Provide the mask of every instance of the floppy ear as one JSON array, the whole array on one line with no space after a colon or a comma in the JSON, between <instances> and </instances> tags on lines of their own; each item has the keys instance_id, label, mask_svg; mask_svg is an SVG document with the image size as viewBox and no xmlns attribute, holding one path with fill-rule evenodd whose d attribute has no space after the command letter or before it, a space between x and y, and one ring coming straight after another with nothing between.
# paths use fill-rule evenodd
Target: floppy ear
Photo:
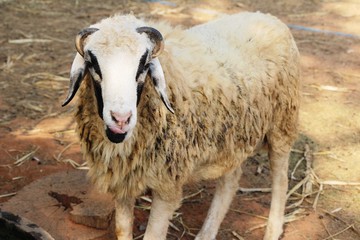
<instances>
[{"instance_id":1,"label":"floppy ear","mask_svg":"<svg viewBox=\"0 0 360 240\"><path fill-rule=\"evenodd\" d=\"M68 93L67 97L61 106L65 106L72 100L80 86L81 83L87 71L87 67L85 62L82 56L78 53L77 53L72 64L72 65L70 73L70 81Z\"/></svg>"},{"instance_id":2,"label":"floppy ear","mask_svg":"<svg viewBox=\"0 0 360 240\"><path fill-rule=\"evenodd\" d=\"M159 94L162 101L166 107L170 112L174 114L174 111L169 101L168 97L166 93L166 83L164 73L158 58L155 58L150 61L149 69L148 73L151 79L158 94Z\"/></svg>"},{"instance_id":3,"label":"floppy ear","mask_svg":"<svg viewBox=\"0 0 360 240\"><path fill-rule=\"evenodd\" d=\"M81 82L83 79L88 69L83 57L84 57L84 42L87 37L100 29L96 28L86 28L82 30L76 35L75 41L75 45L77 52L72 65L70 73L70 83L69 88L68 95L64 102L63 102L62 106L65 106L72 100L80 86Z\"/></svg>"}]
</instances>

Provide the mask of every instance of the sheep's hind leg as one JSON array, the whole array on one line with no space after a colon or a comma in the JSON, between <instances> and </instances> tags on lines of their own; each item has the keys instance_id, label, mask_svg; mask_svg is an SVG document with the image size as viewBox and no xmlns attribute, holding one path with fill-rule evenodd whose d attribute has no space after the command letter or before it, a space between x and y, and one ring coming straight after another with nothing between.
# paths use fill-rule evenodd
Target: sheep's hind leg
<instances>
[{"instance_id":1,"label":"sheep's hind leg","mask_svg":"<svg viewBox=\"0 0 360 240\"><path fill-rule=\"evenodd\" d=\"M176 198L172 200L164 200L157 194L153 191L153 198L151 206L151 210L145 234L143 240L165 240L166 238L168 228L169 224L169 221L172 217L175 210L179 207L181 200L181 193L177 194Z\"/></svg>"},{"instance_id":2,"label":"sheep's hind leg","mask_svg":"<svg viewBox=\"0 0 360 240\"><path fill-rule=\"evenodd\" d=\"M215 240L217 233L222 221L226 214L234 196L238 188L238 182L242 172L240 166L239 168L231 172L226 174L221 178L219 180L216 187L216 191L209 210L205 221L200 231L194 240Z\"/></svg>"},{"instance_id":3,"label":"sheep's hind leg","mask_svg":"<svg viewBox=\"0 0 360 240\"><path fill-rule=\"evenodd\" d=\"M289 147L289 152L280 154L270 150L269 154L271 171L272 179L272 194L270 211L266 230L264 240L278 240L280 237L283 231L284 217L286 201L286 195L288 187L288 161L290 149Z\"/></svg>"},{"instance_id":4,"label":"sheep's hind leg","mask_svg":"<svg viewBox=\"0 0 360 240\"><path fill-rule=\"evenodd\" d=\"M133 238L132 234L133 224L134 215L133 214L134 204L135 200L133 199L116 199L115 204L115 231L117 239L118 240L132 240Z\"/></svg>"}]
</instances>

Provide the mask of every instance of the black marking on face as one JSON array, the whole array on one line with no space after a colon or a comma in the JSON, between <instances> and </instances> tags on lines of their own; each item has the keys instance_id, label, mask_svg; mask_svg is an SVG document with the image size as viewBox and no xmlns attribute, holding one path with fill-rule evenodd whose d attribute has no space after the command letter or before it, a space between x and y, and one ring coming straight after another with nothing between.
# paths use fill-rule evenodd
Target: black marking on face
<instances>
[{"instance_id":1,"label":"black marking on face","mask_svg":"<svg viewBox=\"0 0 360 240\"><path fill-rule=\"evenodd\" d=\"M89 67L92 67L94 70L97 75L98 73L98 77L99 75L100 79L102 79L102 75L97 59L95 55L90 51L88 51L88 53L90 57L91 62L89 62Z\"/></svg>"},{"instance_id":2,"label":"black marking on face","mask_svg":"<svg viewBox=\"0 0 360 240\"><path fill-rule=\"evenodd\" d=\"M143 90L144 84L143 82L140 82L137 87L137 105L139 104L141 96Z\"/></svg>"},{"instance_id":3,"label":"black marking on face","mask_svg":"<svg viewBox=\"0 0 360 240\"><path fill-rule=\"evenodd\" d=\"M138 69L136 75L136 81L138 81L139 76L143 73L149 68L149 64L146 64L147 58L148 58L149 50L147 49L140 59Z\"/></svg>"},{"instance_id":4,"label":"black marking on face","mask_svg":"<svg viewBox=\"0 0 360 240\"><path fill-rule=\"evenodd\" d=\"M106 132L106 134L109 140L114 143L121 143L125 138L127 133L122 134L118 134L113 132L107 127Z\"/></svg>"},{"instance_id":5,"label":"black marking on face","mask_svg":"<svg viewBox=\"0 0 360 240\"><path fill-rule=\"evenodd\" d=\"M101 119L103 119L103 106L104 106L103 102L102 91L100 83L94 80L93 79L94 89L97 102L98 112L98 113Z\"/></svg>"}]
</instances>

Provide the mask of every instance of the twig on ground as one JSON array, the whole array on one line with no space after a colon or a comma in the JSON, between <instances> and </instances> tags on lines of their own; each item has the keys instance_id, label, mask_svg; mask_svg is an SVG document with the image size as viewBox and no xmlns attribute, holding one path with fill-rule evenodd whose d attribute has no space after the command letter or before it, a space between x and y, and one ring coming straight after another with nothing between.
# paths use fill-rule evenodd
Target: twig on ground
<instances>
[{"instance_id":1,"label":"twig on ground","mask_svg":"<svg viewBox=\"0 0 360 240\"><path fill-rule=\"evenodd\" d=\"M353 224L348 226L347 227L340 231L336 233L331 235L329 237L322 239L325 240L332 239L336 236L341 234L346 231L352 228L354 226Z\"/></svg>"},{"instance_id":2,"label":"twig on ground","mask_svg":"<svg viewBox=\"0 0 360 240\"><path fill-rule=\"evenodd\" d=\"M245 240L245 238L244 238L237 233L236 231L233 231L231 232L233 236L240 240Z\"/></svg>"},{"instance_id":3,"label":"twig on ground","mask_svg":"<svg viewBox=\"0 0 360 240\"><path fill-rule=\"evenodd\" d=\"M331 211L332 212L329 212L333 214L342 210L342 207L338 207L340 208L337 208Z\"/></svg>"},{"instance_id":4,"label":"twig on ground","mask_svg":"<svg viewBox=\"0 0 360 240\"><path fill-rule=\"evenodd\" d=\"M18 193L16 192L12 192L14 193L9 193L0 195L0 198L10 197L15 195Z\"/></svg>"},{"instance_id":5,"label":"twig on ground","mask_svg":"<svg viewBox=\"0 0 360 240\"><path fill-rule=\"evenodd\" d=\"M68 163L74 168L80 170L89 170L89 167L87 166L87 162L81 163L83 164L80 164L71 159L66 159L62 160L59 162Z\"/></svg>"},{"instance_id":6,"label":"twig on ground","mask_svg":"<svg viewBox=\"0 0 360 240\"><path fill-rule=\"evenodd\" d=\"M321 221L321 222L323 226L325 229L325 230L329 236L333 236L332 235L324 222L322 218Z\"/></svg>"},{"instance_id":7,"label":"twig on ground","mask_svg":"<svg viewBox=\"0 0 360 240\"><path fill-rule=\"evenodd\" d=\"M180 239L182 239L185 234L186 234L188 229L186 225L184 224L180 215L181 215L180 213L177 217L173 217L173 221L177 221L182 227L183 230L179 238Z\"/></svg>"},{"instance_id":8,"label":"twig on ground","mask_svg":"<svg viewBox=\"0 0 360 240\"><path fill-rule=\"evenodd\" d=\"M312 164L313 160L311 150L308 144L305 144L305 148L304 157L306 161L306 167L305 176L310 176L311 174ZM307 195L312 192L312 186L313 184L310 177L307 182L304 184L303 189L303 194Z\"/></svg>"},{"instance_id":9,"label":"twig on ground","mask_svg":"<svg viewBox=\"0 0 360 240\"><path fill-rule=\"evenodd\" d=\"M134 238L134 240L142 239L145 234L140 234L140 235Z\"/></svg>"},{"instance_id":10,"label":"twig on ground","mask_svg":"<svg viewBox=\"0 0 360 240\"><path fill-rule=\"evenodd\" d=\"M64 163L68 163L73 167L76 169L81 170L89 170L89 167L87 166L87 162L84 162L80 164L73 160L68 158L69 159L60 159L62 158L62 154L69 148L74 144L76 143L75 142L68 144L57 156L53 156L56 161Z\"/></svg>"},{"instance_id":11,"label":"twig on ground","mask_svg":"<svg viewBox=\"0 0 360 240\"><path fill-rule=\"evenodd\" d=\"M135 207L144 211L150 211L151 209L151 205L143 204L139 204L135 205ZM152 199L146 196L140 196L139 198L144 201L150 204L152 203Z\"/></svg>"},{"instance_id":12,"label":"twig on ground","mask_svg":"<svg viewBox=\"0 0 360 240\"><path fill-rule=\"evenodd\" d=\"M239 187L238 189L238 193L239 191L245 193L260 192L266 193L271 192L271 188L247 188Z\"/></svg>"},{"instance_id":13,"label":"twig on ground","mask_svg":"<svg viewBox=\"0 0 360 240\"><path fill-rule=\"evenodd\" d=\"M318 90L323 90L337 92L349 92L352 90L350 89L344 88L340 88L335 86L325 85L310 85L310 87L316 88Z\"/></svg>"},{"instance_id":14,"label":"twig on ground","mask_svg":"<svg viewBox=\"0 0 360 240\"><path fill-rule=\"evenodd\" d=\"M149 199L151 198L144 196L142 196L139 198L149 203L152 203L152 199Z\"/></svg>"},{"instance_id":15,"label":"twig on ground","mask_svg":"<svg viewBox=\"0 0 360 240\"><path fill-rule=\"evenodd\" d=\"M316 194L320 191L317 191L313 192L307 195L297 193L293 193L294 195L298 195L300 198L300 200L296 201L298 202L293 203L290 205L286 206L286 209L290 209L298 207L303 203L306 198L314 194ZM290 198L289 196L289 198L288 201Z\"/></svg>"},{"instance_id":16,"label":"twig on ground","mask_svg":"<svg viewBox=\"0 0 360 240\"><path fill-rule=\"evenodd\" d=\"M41 164L41 162L40 158L39 158L35 156L33 156L32 159L33 160L37 162L39 164Z\"/></svg>"},{"instance_id":17,"label":"twig on ground","mask_svg":"<svg viewBox=\"0 0 360 240\"><path fill-rule=\"evenodd\" d=\"M310 175L307 175L303 178L305 179L303 179L298 183L288 192L286 197L287 199L295 192L301 187L308 182L309 178L310 180ZM304 193L303 194L304 196Z\"/></svg>"},{"instance_id":18,"label":"twig on ground","mask_svg":"<svg viewBox=\"0 0 360 240\"><path fill-rule=\"evenodd\" d=\"M36 43L48 43L52 42L52 40L46 39L33 39L27 38L29 39L12 39L8 40L8 43L13 44L19 44Z\"/></svg>"},{"instance_id":19,"label":"twig on ground","mask_svg":"<svg viewBox=\"0 0 360 240\"><path fill-rule=\"evenodd\" d=\"M299 159L294 168L291 174L291 179L294 180L299 180L295 177L295 173L297 169L305 158L303 157L300 159Z\"/></svg>"},{"instance_id":20,"label":"twig on ground","mask_svg":"<svg viewBox=\"0 0 360 240\"><path fill-rule=\"evenodd\" d=\"M184 197L183 197L182 201L183 199L183 201L193 197L199 194L204 191L204 188L201 188L200 190L196 192L191 194Z\"/></svg>"},{"instance_id":21,"label":"twig on ground","mask_svg":"<svg viewBox=\"0 0 360 240\"><path fill-rule=\"evenodd\" d=\"M346 162L342 159L341 159L334 154L334 152L330 151L321 151L323 152L319 152L313 153L313 156L325 155L331 158L341 162Z\"/></svg>"},{"instance_id":22,"label":"twig on ground","mask_svg":"<svg viewBox=\"0 0 360 240\"><path fill-rule=\"evenodd\" d=\"M306 213L304 209L298 209L286 215L285 218L284 223L287 223L295 221L300 219L306 216ZM246 233L247 233L251 232L260 228L266 227L267 223L263 223L255 226L247 230Z\"/></svg>"},{"instance_id":23,"label":"twig on ground","mask_svg":"<svg viewBox=\"0 0 360 240\"><path fill-rule=\"evenodd\" d=\"M326 210L322 209L323 212L336 220L340 221L340 222L344 223L344 224L349 226L349 225L353 226L351 228L356 234L360 236L360 231L352 224L350 224L344 220L330 212L329 212Z\"/></svg>"},{"instance_id":24,"label":"twig on ground","mask_svg":"<svg viewBox=\"0 0 360 240\"><path fill-rule=\"evenodd\" d=\"M183 227L184 228L184 232L181 237L185 234L190 235L188 236L196 237L196 235L192 233L191 232L190 228L184 223L182 218L180 217L174 220L178 221Z\"/></svg>"},{"instance_id":25,"label":"twig on ground","mask_svg":"<svg viewBox=\"0 0 360 240\"><path fill-rule=\"evenodd\" d=\"M14 162L14 165L19 166L26 162L26 161L30 160L39 148L40 147L36 147L35 149L24 155L20 158Z\"/></svg>"},{"instance_id":26,"label":"twig on ground","mask_svg":"<svg viewBox=\"0 0 360 240\"><path fill-rule=\"evenodd\" d=\"M143 211L150 211L151 210L151 206L139 205L137 205L134 207Z\"/></svg>"},{"instance_id":27,"label":"twig on ground","mask_svg":"<svg viewBox=\"0 0 360 240\"><path fill-rule=\"evenodd\" d=\"M175 231L180 232L180 229L175 226L172 222L169 222L170 229L171 228L175 230Z\"/></svg>"},{"instance_id":28,"label":"twig on ground","mask_svg":"<svg viewBox=\"0 0 360 240\"><path fill-rule=\"evenodd\" d=\"M245 231L246 234L258 229L263 228L267 226L267 223L262 223L264 224L259 224Z\"/></svg>"},{"instance_id":29,"label":"twig on ground","mask_svg":"<svg viewBox=\"0 0 360 240\"><path fill-rule=\"evenodd\" d=\"M296 153L303 154L304 152L304 151L296 149L291 149L291 152Z\"/></svg>"},{"instance_id":30,"label":"twig on ground","mask_svg":"<svg viewBox=\"0 0 360 240\"><path fill-rule=\"evenodd\" d=\"M254 217L259 218L265 220L269 219L268 218L263 216L250 213L243 211L242 211L235 209L230 209L230 210L240 214L244 214Z\"/></svg>"},{"instance_id":31,"label":"twig on ground","mask_svg":"<svg viewBox=\"0 0 360 240\"><path fill-rule=\"evenodd\" d=\"M327 185L333 185L350 186L360 186L360 182L350 182L334 180L320 180L318 181L320 184Z\"/></svg>"},{"instance_id":32,"label":"twig on ground","mask_svg":"<svg viewBox=\"0 0 360 240\"><path fill-rule=\"evenodd\" d=\"M295 210L294 211L286 215L285 214L285 218L284 222L287 223L295 221L300 219L306 216L306 212L305 209L301 209L303 208Z\"/></svg>"},{"instance_id":33,"label":"twig on ground","mask_svg":"<svg viewBox=\"0 0 360 240\"><path fill-rule=\"evenodd\" d=\"M12 180L15 181L13 180L18 180L24 178L24 176L20 176L16 177L13 177Z\"/></svg>"},{"instance_id":34,"label":"twig on ground","mask_svg":"<svg viewBox=\"0 0 360 240\"><path fill-rule=\"evenodd\" d=\"M320 195L323 191L323 184L320 183L319 190L314 200L313 205L313 209L316 210L318 202Z\"/></svg>"},{"instance_id":35,"label":"twig on ground","mask_svg":"<svg viewBox=\"0 0 360 240\"><path fill-rule=\"evenodd\" d=\"M62 154L73 145L76 143L74 142L71 143L64 147L62 151L56 156L53 157L58 161L61 161Z\"/></svg>"}]
</instances>

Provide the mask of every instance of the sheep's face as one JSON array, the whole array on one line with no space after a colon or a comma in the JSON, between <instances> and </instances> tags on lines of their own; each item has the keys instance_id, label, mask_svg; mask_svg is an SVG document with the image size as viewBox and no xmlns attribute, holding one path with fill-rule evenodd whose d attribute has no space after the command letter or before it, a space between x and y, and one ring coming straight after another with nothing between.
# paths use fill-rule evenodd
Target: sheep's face
<instances>
[{"instance_id":1,"label":"sheep's face","mask_svg":"<svg viewBox=\"0 0 360 240\"><path fill-rule=\"evenodd\" d=\"M83 30L77 40L77 48L78 52L75 58L72 66L70 80L71 80L69 94L63 105L67 104L75 94L79 86L82 79L87 72L91 74L97 103L98 112L104 123L104 129L108 138L111 142L118 143L122 142L130 138L137 122L137 104L139 103L143 85L148 73L152 79L156 89L167 108L172 112L173 111L168 101L165 90L166 86L164 76L156 54L163 49L158 45L159 41L153 40L152 35L145 31L134 31L131 36L124 36L128 41L118 41L112 38L115 36L107 34L102 34L102 30L92 28ZM160 44L163 44L161 34L157 32L161 36Z\"/></svg>"},{"instance_id":2,"label":"sheep's face","mask_svg":"<svg viewBox=\"0 0 360 240\"><path fill-rule=\"evenodd\" d=\"M144 80L143 72L147 71L149 62L149 51L143 46L139 47L138 51L134 52L130 52L123 48L116 49L108 55L102 54L99 49L89 47L85 49L84 58L88 66L89 71L94 80L94 87L97 99L99 113L103 120L107 136L112 142L121 142L131 136L131 133L135 126L137 121L137 103L140 98L141 90Z\"/></svg>"}]
</instances>

